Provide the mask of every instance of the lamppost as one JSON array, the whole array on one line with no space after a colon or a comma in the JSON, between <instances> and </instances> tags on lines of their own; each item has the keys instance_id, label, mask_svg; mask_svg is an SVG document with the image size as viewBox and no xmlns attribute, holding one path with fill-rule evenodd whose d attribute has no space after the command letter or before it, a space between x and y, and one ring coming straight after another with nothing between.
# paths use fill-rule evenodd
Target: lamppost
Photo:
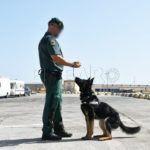
<instances>
[{"instance_id":1,"label":"lamppost","mask_svg":"<svg viewBox=\"0 0 150 150\"><path fill-rule=\"evenodd\" d=\"M106 82L107 86L107 91L108 93L109 84L108 86L109 82L108 84L109 80L109 78L110 72L106 72L105 74L106 76L106 80L107 84Z\"/></svg>"},{"instance_id":2,"label":"lamppost","mask_svg":"<svg viewBox=\"0 0 150 150\"><path fill-rule=\"evenodd\" d=\"M120 75L118 70L114 68L112 68L105 73L106 77L107 85L107 93L109 88L109 83L108 82L114 83L119 79Z\"/></svg>"}]
</instances>

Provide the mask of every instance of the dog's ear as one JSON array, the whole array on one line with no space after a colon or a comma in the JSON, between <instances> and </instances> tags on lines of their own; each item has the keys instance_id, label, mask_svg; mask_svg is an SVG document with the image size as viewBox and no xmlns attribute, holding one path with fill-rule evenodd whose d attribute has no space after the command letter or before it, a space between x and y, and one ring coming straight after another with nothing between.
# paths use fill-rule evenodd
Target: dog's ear
<instances>
[{"instance_id":1,"label":"dog's ear","mask_svg":"<svg viewBox=\"0 0 150 150\"><path fill-rule=\"evenodd\" d=\"M88 80L89 81L92 79L89 77Z\"/></svg>"},{"instance_id":2,"label":"dog's ear","mask_svg":"<svg viewBox=\"0 0 150 150\"><path fill-rule=\"evenodd\" d=\"M94 79L95 78L93 78L90 80L92 86Z\"/></svg>"}]
</instances>

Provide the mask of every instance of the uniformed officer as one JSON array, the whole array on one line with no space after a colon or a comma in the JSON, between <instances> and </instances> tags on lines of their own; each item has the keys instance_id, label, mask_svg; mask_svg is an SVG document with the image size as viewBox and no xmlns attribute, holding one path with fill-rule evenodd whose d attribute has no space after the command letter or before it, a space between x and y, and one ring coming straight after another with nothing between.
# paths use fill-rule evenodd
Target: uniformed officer
<instances>
[{"instance_id":1,"label":"uniformed officer","mask_svg":"<svg viewBox=\"0 0 150 150\"><path fill-rule=\"evenodd\" d=\"M62 93L61 89L62 85L62 77L61 77L63 69L63 66L67 66L71 67L78 68L81 66L79 61L72 63L69 62L63 58L63 55L60 47L59 44L56 39L64 28L63 22L61 21L57 18L52 18L48 23L48 30L40 41L38 49L39 49L39 55L41 70L40 76L42 81L45 86L46 90L46 99L43 114L42 121L43 119L43 127L42 132L43 130L42 140L59 140L63 137L71 137L72 135L71 133L67 133L64 128L61 111L62 97Z\"/></svg>"}]
</instances>

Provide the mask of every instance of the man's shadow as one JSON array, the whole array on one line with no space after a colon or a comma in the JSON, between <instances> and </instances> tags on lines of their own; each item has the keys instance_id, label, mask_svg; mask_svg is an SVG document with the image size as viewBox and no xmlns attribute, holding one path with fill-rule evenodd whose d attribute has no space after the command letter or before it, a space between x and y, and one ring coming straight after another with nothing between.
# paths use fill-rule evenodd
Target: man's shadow
<instances>
[{"instance_id":1,"label":"man's shadow","mask_svg":"<svg viewBox=\"0 0 150 150\"><path fill-rule=\"evenodd\" d=\"M72 142L81 141L81 139L65 139L58 141L42 141L41 138L31 138L29 139L14 139L10 140L12 139L8 140L0 140L0 147L1 147L16 146L22 144L33 144L38 143L36 144L41 143L39 144L46 143L52 143L67 142Z\"/></svg>"},{"instance_id":2,"label":"man's shadow","mask_svg":"<svg viewBox=\"0 0 150 150\"><path fill-rule=\"evenodd\" d=\"M0 147L1 147L16 146L22 144L33 144L37 143L37 144L39 143L40 144L44 143L42 144L47 143L57 143L62 142L60 143L65 142L72 142L83 141L83 142L87 140L82 140L81 138L71 139L65 139L58 141L42 141L41 138L31 138L29 139L19 139L1 140L0 143ZM112 139L119 139L132 138L136 138L134 137L115 137ZM96 138L93 139L94 141L98 141L98 139Z\"/></svg>"}]
</instances>

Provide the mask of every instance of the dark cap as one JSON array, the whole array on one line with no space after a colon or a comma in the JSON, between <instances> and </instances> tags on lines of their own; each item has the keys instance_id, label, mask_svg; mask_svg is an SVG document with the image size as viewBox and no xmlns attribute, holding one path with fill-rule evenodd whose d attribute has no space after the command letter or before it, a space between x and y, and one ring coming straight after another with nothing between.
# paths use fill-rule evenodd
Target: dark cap
<instances>
[{"instance_id":1,"label":"dark cap","mask_svg":"<svg viewBox=\"0 0 150 150\"><path fill-rule=\"evenodd\" d=\"M61 21L57 18L53 18L48 22L48 26L49 25L54 23L58 25L61 31L64 27L63 22Z\"/></svg>"}]
</instances>

